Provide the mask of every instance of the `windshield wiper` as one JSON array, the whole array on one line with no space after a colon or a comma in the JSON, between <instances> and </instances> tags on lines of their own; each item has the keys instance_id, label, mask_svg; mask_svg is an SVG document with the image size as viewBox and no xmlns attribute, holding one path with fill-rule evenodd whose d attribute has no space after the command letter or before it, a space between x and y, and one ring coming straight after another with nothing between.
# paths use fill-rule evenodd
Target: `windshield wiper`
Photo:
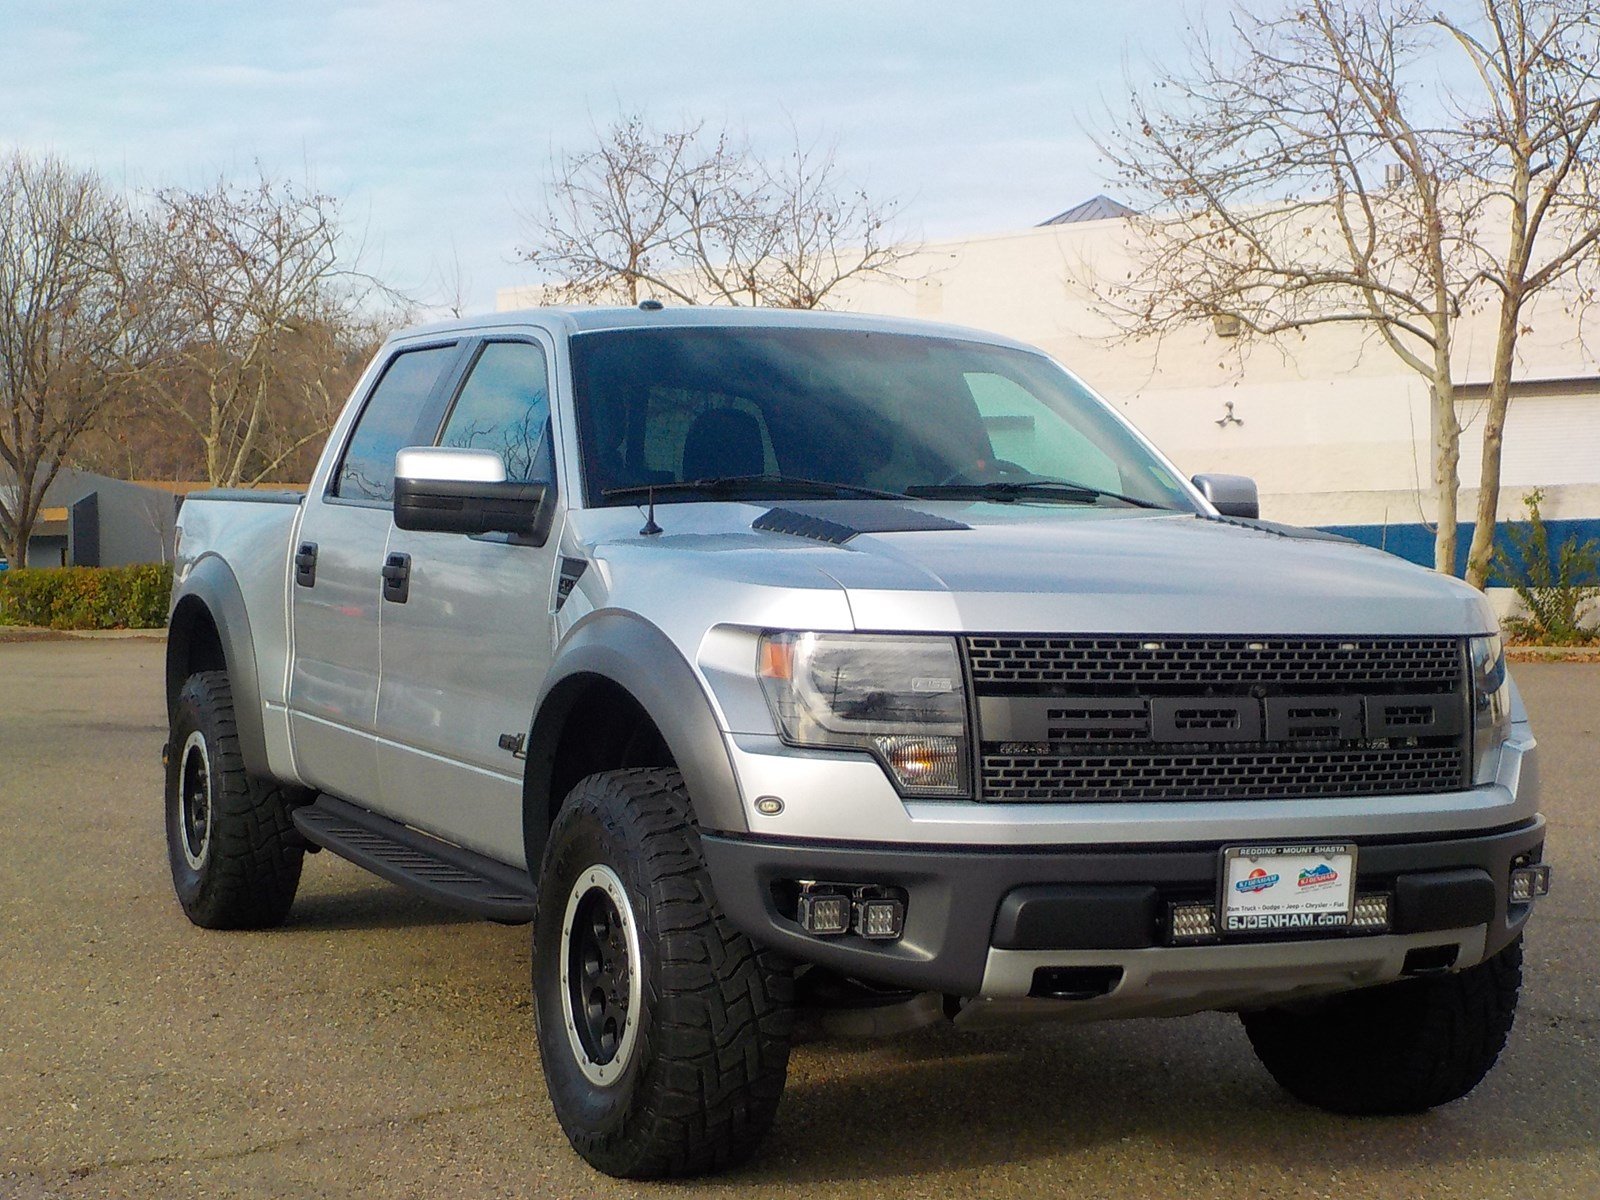
<instances>
[{"instance_id":1,"label":"windshield wiper","mask_svg":"<svg viewBox=\"0 0 1600 1200\"><path fill-rule=\"evenodd\" d=\"M1113 499L1140 508L1166 510L1169 506L1107 490L1064 480L1032 479L1018 481L962 482L911 485L905 490L909 496L923 498L982 499L1010 502L1023 498L1038 498L1070 503L1092 503L1101 498Z\"/></svg>"},{"instance_id":2,"label":"windshield wiper","mask_svg":"<svg viewBox=\"0 0 1600 1200\"><path fill-rule=\"evenodd\" d=\"M766 498L805 497L835 498L844 497L906 500L908 494L882 490L841 482L775 475L739 475L635 485L606 489L601 493L605 499L645 499L651 495L698 494L714 497L735 497L741 494L756 494Z\"/></svg>"}]
</instances>

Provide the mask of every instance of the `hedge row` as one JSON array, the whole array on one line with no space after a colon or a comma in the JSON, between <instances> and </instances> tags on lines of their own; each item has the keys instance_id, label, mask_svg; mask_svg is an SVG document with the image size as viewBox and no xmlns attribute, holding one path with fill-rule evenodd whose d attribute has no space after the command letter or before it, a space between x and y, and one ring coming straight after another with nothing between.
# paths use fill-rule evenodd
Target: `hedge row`
<instances>
[{"instance_id":1,"label":"hedge row","mask_svg":"<svg viewBox=\"0 0 1600 1200\"><path fill-rule=\"evenodd\" d=\"M163 627L166 623L172 584L171 564L143 564L131 566L104 568L85 567L14 569L0 572L0 625L27 625L69 630Z\"/></svg>"}]
</instances>

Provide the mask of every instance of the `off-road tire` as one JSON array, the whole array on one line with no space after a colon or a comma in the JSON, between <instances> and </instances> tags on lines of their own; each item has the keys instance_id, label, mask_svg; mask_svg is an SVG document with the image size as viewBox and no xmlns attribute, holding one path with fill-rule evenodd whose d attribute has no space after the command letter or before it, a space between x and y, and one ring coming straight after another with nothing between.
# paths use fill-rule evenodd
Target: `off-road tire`
<instances>
[{"instance_id":1,"label":"off-road tire","mask_svg":"<svg viewBox=\"0 0 1600 1200\"><path fill-rule=\"evenodd\" d=\"M1520 939L1482 963L1457 973L1422 977L1340 995L1308 1005L1242 1013L1242 1022L1259 1059L1278 1083L1298 1099L1331 1112L1353 1115L1383 1115L1421 1112L1466 1096L1488 1073L1501 1053L1513 1024L1520 989L1522 953Z\"/></svg>"},{"instance_id":2,"label":"off-road tire","mask_svg":"<svg viewBox=\"0 0 1600 1200\"><path fill-rule=\"evenodd\" d=\"M294 831L288 805L280 788L247 774L240 751L230 685L225 672L211 671L191 675L183 685L172 711L166 774L166 834L174 889L187 917L195 924L209 929L248 929L276 927L285 920L294 898L302 869L303 846ZM203 779L207 793L206 837L186 828L187 814L201 806L183 801L186 771L191 788Z\"/></svg>"},{"instance_id":3,"label":"off-road tire","mask_svg":"<svg viewBox=\"0 0 1600 1200\"><path fill-rule=\"evenodd\" d=\"M555 1114L574 1149L598 1170L624 1179L684 1176L718 1171L749 1158L773 1122L785 1082L793 1017L791 967L780 957L759 949L723 916L713 894L683 781L675 770L649 768L608 772L588 777L571 791L554 823L543 856L533 937L533 993L542 1066ZM618 1049L614 1079L599 1084L586 1075L575 1047L579 1034L563 1007L563 959L573 959L561 936L571 903L597 868L611 871L621 884L639 935L640 1000L635 1038L624 1059Z\"/></svg>"}]
</instances>

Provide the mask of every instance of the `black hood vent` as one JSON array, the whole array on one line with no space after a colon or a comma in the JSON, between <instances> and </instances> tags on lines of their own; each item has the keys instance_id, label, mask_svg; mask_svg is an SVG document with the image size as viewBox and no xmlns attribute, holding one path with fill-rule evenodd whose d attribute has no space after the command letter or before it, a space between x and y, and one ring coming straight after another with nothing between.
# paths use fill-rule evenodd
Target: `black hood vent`
<instances>
[{"instance_id":1,"label":"black hood vent","mask_svg":"<svg viewBox=\"0 0 1600 1200\"><path fill-rule=\"evenodd\" d=\"M842 546L860 534L875 533L968 530L968 525L911 508L881 501L842 500L795 504L773 508L752 522L751 529L795 536Z\"/></svg>"}]
</instances>

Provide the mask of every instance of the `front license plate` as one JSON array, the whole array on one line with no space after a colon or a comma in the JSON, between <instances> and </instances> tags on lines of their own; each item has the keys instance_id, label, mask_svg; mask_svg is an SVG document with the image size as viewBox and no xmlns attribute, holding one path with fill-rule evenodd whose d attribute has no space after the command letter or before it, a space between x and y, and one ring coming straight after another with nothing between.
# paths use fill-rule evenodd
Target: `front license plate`
<instances>
[{"instance_id":1,"label":"front license plate","mask_svg":"<svg viewBox=\"0 0 1600 1200\"><path fill-rule=\"evenodd\" d=\"M1221 930L1224 934L1255 933L1344 928L1351 924L1356 866L1356 846L1348 843L1314 844L1233 846L1223 849L1222 873Z\"/></svg>"}]
</instances>

